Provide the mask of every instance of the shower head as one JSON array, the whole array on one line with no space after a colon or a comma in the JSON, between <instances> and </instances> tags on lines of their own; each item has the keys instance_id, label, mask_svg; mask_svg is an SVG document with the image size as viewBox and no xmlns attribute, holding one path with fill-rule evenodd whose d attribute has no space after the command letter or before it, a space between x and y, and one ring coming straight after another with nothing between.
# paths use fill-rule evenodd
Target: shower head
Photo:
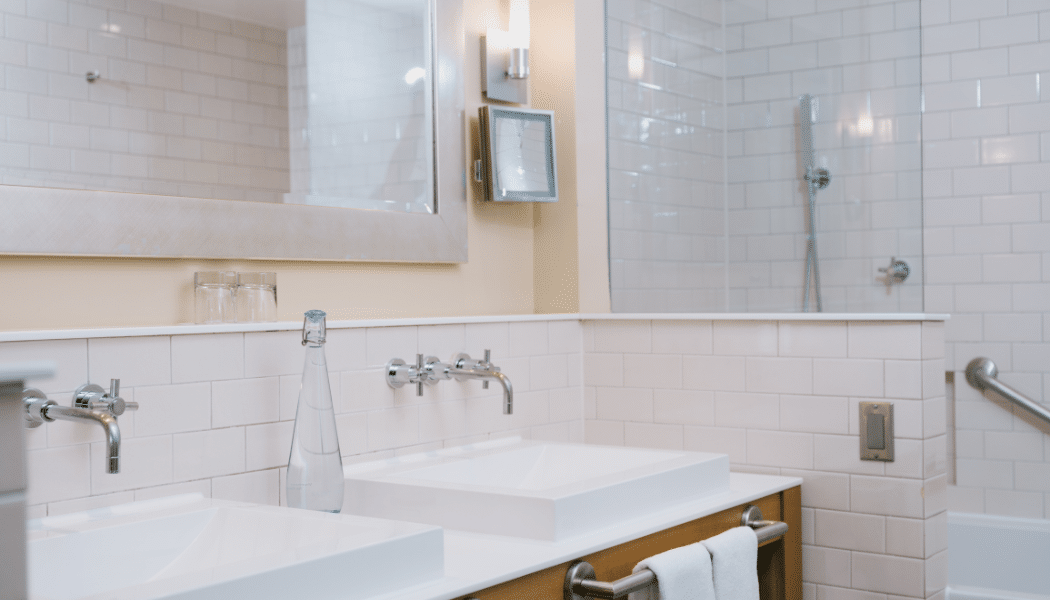
<instances>
[{"instance_id":1,"label":"shower head","mask_svg":"<svg viewBox=\"0 0 1050 600\"><path fill-rule=\"evenodd\" d=\"M800 133L802 160L807 172L815 166L815 161L813 147L812 118L813 110L813 97L808 94L803 94L799 99L799 107Z\"/></svg>"}]
</instances>

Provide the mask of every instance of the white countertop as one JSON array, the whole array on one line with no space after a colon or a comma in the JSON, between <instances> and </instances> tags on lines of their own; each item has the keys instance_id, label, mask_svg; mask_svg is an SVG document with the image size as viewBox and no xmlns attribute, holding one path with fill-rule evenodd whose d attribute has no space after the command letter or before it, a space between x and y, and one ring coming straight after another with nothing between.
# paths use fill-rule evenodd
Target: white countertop
<instances>
[{"instance_id":1,"label":"white countertop","mask_svg":"<svg viewBox=\"0 0 1050 600\"><path fill-rule=\"evenodd\" d=\"M898 322L911 321L945 321L951 317L946 314L907 313L599 313L569 313L565 314L541 314L412 318L360 320L332 320L327 322L327 329L333 329L517 322L556 321L637 320L686 321L870 321ZM0 342L129 337L280 331L298 331L302 329L302 320L261 323L238 323L205 325L183 324L167 326L96 328L56 330L33 330L0 332Z\"/></svg>"},{"instance_id":2,"label":"white countertop","mask_svg":"<svg viewBox=\"0 0 1050 600\"><path fill-rule=\"evenodd\" d=\"M377 596L371 600L450 600L606 549L803 484L801 478L732 473L728 492L617 524L596 532L557 542L546 542L537 540L445 530L445 576L431 583L401 589L394 593Z\"/></svg>"}]
</instances>

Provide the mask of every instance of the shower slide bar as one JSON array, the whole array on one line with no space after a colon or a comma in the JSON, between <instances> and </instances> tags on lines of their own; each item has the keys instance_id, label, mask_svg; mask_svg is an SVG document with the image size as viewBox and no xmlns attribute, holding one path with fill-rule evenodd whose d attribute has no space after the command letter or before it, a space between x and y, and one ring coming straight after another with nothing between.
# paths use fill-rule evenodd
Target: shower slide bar
<instances>
[{"instance_id":1,"label":"shower slide bar","mask_svg":"<svg viewBox=\"0 0 1050 600\"><path fill-rule=\"evenodd\" d=\"M1050 425L1050 410L1028 398L1018 391L997 380L998 370L995 364L989 358L979 357L970 361L966 369L966 380L973 387L979 390L992 390L1005 399L1027 411L1048 425Z\"/></svg>"},{"instance_id":2,"label":"shower slide bar","mask_svg":"<svg viewBox=\"0 0 1050 600\"><path fill-rule=\"evenodd\" d=\"M581 600L588 598L611 600L625 597L631 593L639 591L654 583L657 576L647 568L612 582L603 582L595 580L596 574L594 568L589 563L582 561L573 564L567 571L564 586L564 600ZM776 539L787 533L789 526L785 522L763 520L761 510L756 506L749 506L744 511L741 518L741 525L754 528L759 544Z\"/></svg>"},{"instance_id":3,"label":"shower slide bar","mask_svg":"<svg viewBox=\"0 0 1050 600\"><path fill-rule=\"evenodd\" d=\"M803 175L806 184L808 201L807 208L807 246L804 289L802 312L810 312L810 291L812 286L814 293L817 312L823 312L820 276L820 267L817 253L816 224L815 212L817 190L827 188L832 177L826 168L817 167L813 145L813 97L809 94L802 94L799 99L800 135L802 160L805 171Z\"/></svg>"}]
</instances>

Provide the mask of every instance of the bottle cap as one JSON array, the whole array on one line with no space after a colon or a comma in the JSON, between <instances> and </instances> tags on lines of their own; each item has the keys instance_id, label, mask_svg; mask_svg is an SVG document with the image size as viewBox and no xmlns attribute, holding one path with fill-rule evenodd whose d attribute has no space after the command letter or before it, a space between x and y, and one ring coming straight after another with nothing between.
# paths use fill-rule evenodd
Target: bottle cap
<instances>
[{"instance_id":1,"label":"bottle cap","mask_svg":"<svg viewBox=\"0 0 1050 600\"><path fill-rule=\"evenodd\" d=\"M302 344L307 345L308 343L321 344L325 343L326 339L326 312L319 310L313 310L305 312L303 331Z\"/></svg>"}]
</instances>

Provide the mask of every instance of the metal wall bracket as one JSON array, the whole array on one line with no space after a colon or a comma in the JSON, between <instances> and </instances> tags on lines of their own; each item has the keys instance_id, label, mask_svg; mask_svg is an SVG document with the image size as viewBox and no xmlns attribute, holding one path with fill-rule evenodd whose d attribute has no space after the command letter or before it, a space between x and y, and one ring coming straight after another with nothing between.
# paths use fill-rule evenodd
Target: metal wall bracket
<instances>
[{"instance_id":1,"label":"metal wall bracket","mask_svg":"<svg viewBox=\"0 0 1050 600\"><path fill-rule=\"evenodd\" d=\"M488 99L519 104L528 104L528 79L512 77L508 74L512 50L509 44L496 38L509 36L497 36L487 35L481 36L480 45L481 49L482 85L482 90Z\"/></svg>"}]
</instances>

